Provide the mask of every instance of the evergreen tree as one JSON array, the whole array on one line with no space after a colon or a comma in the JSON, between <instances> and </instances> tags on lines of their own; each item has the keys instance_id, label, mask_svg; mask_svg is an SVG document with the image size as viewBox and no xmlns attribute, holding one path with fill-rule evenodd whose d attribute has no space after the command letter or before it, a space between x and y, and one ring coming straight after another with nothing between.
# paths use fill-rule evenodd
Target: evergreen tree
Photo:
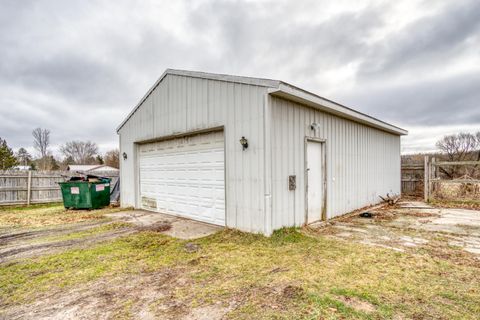
<instances>
[{"instance_id":1,"label":"evergreen tree","mask_svg":"<svg viewBox=\"0 0 480 320\"><path fill-rule=\"evenodd\" d=\"M75 163L74 159L70 156L66 157L65 157L63 161L59 164L61 170L67 170L68 166L74 164L76 164Z\"/></svg>"},{"instance_id":2,"label":"evergreen tree","mask_svg":"<svg viewBox=\"0 0 480 320\"><path fill-rule=\"evenodd\" d=\"M52 155L48 155L47 157L48 161L48 169L51 170L59 170L60 168L60 167L56 158Z\"/></svg>"},{"instance_id":3,"label":"evergreen tree","mask_svg":"<svg viewBox=\"0 0 480 320\"><path fill-rule=\"evenodd\" d=\"M28 152L25 148L21 147L22 148L19 148L16 154L16 158L19 165L26 166L31 165L32 159L31 155Z\"/></svg>"},{"instance_id":4,"label":"evergreen tree","mask_svg":"<svg viewBox=\"0 0 480 320\"><path fill-rule=\"evenodd\" d=\"M104 164L104 160L102 156L101 155L97 155L95 159L96 163L100 165L103 165Z\"/></svg>"},{"instance_id":5,"label":"evergreen tree","mask_svg":"<svg viewBox=\"0 0 480 320\"><path fill-rule=\"evenodd\" d=\"M17 163L16 159L12 150L7 144L6 140L0 138L0 169L3 170L9 169L15 166Z\"/></svg>"}]
</instances>

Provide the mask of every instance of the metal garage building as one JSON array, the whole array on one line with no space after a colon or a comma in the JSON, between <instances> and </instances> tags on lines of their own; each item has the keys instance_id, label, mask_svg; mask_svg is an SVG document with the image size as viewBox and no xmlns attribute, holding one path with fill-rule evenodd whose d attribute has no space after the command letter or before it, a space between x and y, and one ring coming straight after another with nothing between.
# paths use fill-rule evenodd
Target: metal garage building
<instances>
[{"instance_id":1,"label":"metal garage building","mask_svg":"<svg viewBox=\"0 0 480 320\"><path fill-rule=\"evenodd\" d=\"M274 230L286 226L298 226L333 217L379 202L379 195L400 194L400 136L408 133L404 130L293 86L282 81L167 69L118 128L120 138L121 200L122 205L178 215L201 221L268 235Z\"/></svg>"}]
</instances>

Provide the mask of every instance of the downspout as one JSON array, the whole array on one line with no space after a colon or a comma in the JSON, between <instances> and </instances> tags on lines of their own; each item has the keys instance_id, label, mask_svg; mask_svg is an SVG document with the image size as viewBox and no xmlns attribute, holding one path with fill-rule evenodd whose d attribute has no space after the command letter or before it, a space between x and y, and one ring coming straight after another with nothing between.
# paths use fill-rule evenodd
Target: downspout
<instances>
[{"instance_id":1,"label":"downspout","mask_svg":"<svg viewBox=\"0 0 480 320\"><path fill-rule=\"evenodd\" d=\"M272 211L272 196L271 192L272 188L272 168L271 135L271 97L268 91L264 98L264 123L263 127L264 131L263 133L264 139L264 215L265 213L264 231L265 235L269 236L272 234L273 230L272 224L273 220Z\"/></svg>"}]
</instances>

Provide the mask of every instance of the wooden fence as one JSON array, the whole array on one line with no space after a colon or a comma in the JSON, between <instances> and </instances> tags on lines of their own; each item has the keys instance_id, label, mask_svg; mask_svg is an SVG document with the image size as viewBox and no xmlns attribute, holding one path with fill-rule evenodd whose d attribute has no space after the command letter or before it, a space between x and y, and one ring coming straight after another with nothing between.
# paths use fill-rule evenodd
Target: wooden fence
<instances>
[{"instance_id":1,"label":"wooden fence","mask_svg":"<svg viewBox=\"0 0 480 320\"><path fill-rule=\"evenodd\" d=\"M401 169L401 185L402 195L423 197L424 192L424 164L402 164Z\"/></svg>"},{"instance_id":2,"label":"wooden fence","mask_svg":"<svg viewBox=\"0 0 480 320\"><path fill-rule=\"evenodd\" d=\"M79 175L70 171L0 171L0 205L6 205L43 203L56 202L62 201L61 191L58 182L66 181L67 177ZM112 187L118 179L118 172L108 171L96 172L91 174L107 177L112 179Z\"/></svg>"},{"instance_id":3,"label":"wooden fence","mask_svg":"<svg viewBox=\"0 0 480 320\"><path fill-rule=\"evenodd\" d=\"M425 169L424 174L424 180L426 181L424 191L424 198L426 202L432 199L459 200L469 200L480 201L480 179L478 179L478 173L477 169L480 165L480 161L438 161L433 157L426 156L424 165ZM444 169L453 166L465 168L462 172L462 177L454 176L451 178L445 178L445 175L442 175L441 171L447 171ZM475 173L471 176L466 172ZM471 171L467 169L471 167Z\"/></svg>"},{"instance_id":4,"label":"wooden fence","mask_svg":"<svg viewBox=\"0 0 480 320\"><path fill-rule=\"evenodd\" d=\"M437 161L435 157L425 156L423 164L402 164L401 170L402 174L401 186L402 188L402 195L423 197L426 202L435 199L439 200L470 201L480 201L480 179L478 179L480 171L480 161ZM448 178L444 173L453 166L456 166L461 174L457 173Z\"/></svg>"}]
</instances>

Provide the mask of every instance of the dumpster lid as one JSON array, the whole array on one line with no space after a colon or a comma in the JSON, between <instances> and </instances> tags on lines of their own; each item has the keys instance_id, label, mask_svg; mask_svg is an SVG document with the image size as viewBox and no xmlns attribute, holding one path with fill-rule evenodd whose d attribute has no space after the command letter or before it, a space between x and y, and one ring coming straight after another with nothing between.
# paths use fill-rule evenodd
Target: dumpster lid
<instances>
[{"instance_id":1,"label":"dumpster lid","mask_svg":"<svg viewBox=\"0 0 480 320\"><path fill-rule=\"evenodd\" d=\"M73 181L82 182L106 182L106 181L110 182L111 180L110 178L99 176L91 174L85 174L80 172L76 172L76 173L82 175L80 176L70 176L72 177L65 176L63 176L69 180L66 181L71 182L75 182Z\"/></svg>"}]
</instances>

